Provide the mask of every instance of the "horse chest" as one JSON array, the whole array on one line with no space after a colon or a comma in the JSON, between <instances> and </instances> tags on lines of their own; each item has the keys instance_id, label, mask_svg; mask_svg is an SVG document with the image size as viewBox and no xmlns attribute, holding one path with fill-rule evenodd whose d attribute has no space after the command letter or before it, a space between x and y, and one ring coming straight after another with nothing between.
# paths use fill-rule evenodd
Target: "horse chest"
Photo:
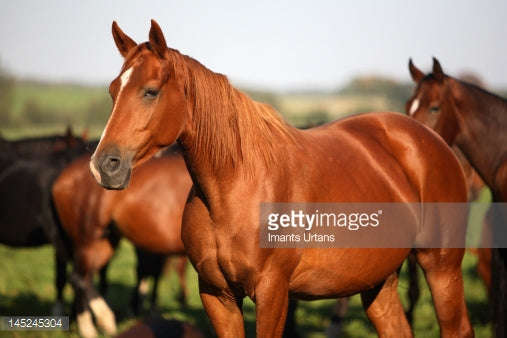
<instances>
[{"instance_id":1,"label":"horse chest","mask_svg":"<svg viewBox=\"0 0 507 338\"><path fill-rule=\"evenodd\" d=\"M189 258L199 274L205 281L223 290L230 289L231 285L236 285L245 290L249 288L248 282L253 275L255 266L251 249L256 242L249 233L231 227L212 219L206 206L200 198L196 197L190 199L185 208L182 229L182 239Z\"/></svg>"}]
</instances>

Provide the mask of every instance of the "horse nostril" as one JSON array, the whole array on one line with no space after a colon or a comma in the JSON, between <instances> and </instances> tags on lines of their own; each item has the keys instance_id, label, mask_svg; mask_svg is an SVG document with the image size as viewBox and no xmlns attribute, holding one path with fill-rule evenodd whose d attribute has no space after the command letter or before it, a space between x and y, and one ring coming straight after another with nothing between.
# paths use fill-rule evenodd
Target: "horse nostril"
<instances>
[{"instance_id":1,"label":"horse nostril","mask_svg":"<svg viewBox=\"0 0 507 338\"><path fill-rule=\"evenodd\" d=\"M107 156L109 157L106 157L102 164L101 168L103 172L109 175L112 175L119 171L121 167L121 162L120 158L112 156Z\"/></svg>"}]
</instances>

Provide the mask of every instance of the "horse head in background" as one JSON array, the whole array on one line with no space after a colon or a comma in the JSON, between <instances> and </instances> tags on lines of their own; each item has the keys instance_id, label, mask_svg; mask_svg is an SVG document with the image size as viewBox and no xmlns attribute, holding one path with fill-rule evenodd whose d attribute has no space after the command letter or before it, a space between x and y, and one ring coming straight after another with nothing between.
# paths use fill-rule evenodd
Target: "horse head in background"
<instances>
[{"instance_id":1,"label":"horse head in background","mask_svg":"<svg viewBox=\"0 0 507 338\"><path fill-rule=\"evenodd\" d=\"M457 146L490 188L496 201L507 201L507 100L488 92L477 86L456 79L445 74L438 60L433 58L433 72L426 75L409 60L409 71L416 84L414 95L407 101L406 108L409 115L436 131L448 144Z\"/></svg>"}]
</instances>

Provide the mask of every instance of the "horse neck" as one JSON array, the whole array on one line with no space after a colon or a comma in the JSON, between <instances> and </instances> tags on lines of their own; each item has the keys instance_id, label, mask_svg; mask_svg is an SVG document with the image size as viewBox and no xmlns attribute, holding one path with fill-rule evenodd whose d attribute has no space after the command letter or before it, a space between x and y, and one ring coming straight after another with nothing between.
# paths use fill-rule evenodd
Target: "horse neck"
<instances>
[{"instance_id":1,"label":"horse neck","mask_svg":"<svg viewBox=\"0 0 507 338\"><path fill-rule=\"evenodd\" d=\"M494 183L496 169L507 157L507 135L504 130L507 130L507 101L499 97L472 85L456 81L452 88L453 96L456 102L458 122L460 126L460 132L456 139L455 143L463 152L472 165L484 180L491 187Z\"/></svg>"},{"instance_id":2,"label":"horse neck","mask_svg":"<svg viewBox=\"0 0 507 338\"><path fill-rule=\"evenodd\" d=\"M258 171L275 166L286 159L287 153L280 153L279 149L283 144L292 145L296 143L293 133L294 129L286 124L280 116L270 106L253 101L230 84L225 76L210 71L195 61L188 66L187 82L185 86L188 101L191 108L190 121L178 140L180 144L188 168L195 182L202 186L224 182L241 181L258 177Z\"/></svg>"}]
</instances>

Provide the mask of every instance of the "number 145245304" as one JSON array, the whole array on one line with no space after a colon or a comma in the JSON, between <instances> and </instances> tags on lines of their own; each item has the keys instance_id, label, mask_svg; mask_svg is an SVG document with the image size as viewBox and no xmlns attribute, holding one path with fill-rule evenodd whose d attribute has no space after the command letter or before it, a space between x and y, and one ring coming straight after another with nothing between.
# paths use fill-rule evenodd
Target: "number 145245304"
<instances>
[{"instance_id":1,"label":"number 145245304","mask_svg":"<svg viewBox=\"0 0 507 338\"><path fill-rule=\"evenodd\" d=\"M69 317L65 316L0 316L0 331L25 331L32 330L30 331L43 330L69 330Z\"/></svg>"}]
</instances>

